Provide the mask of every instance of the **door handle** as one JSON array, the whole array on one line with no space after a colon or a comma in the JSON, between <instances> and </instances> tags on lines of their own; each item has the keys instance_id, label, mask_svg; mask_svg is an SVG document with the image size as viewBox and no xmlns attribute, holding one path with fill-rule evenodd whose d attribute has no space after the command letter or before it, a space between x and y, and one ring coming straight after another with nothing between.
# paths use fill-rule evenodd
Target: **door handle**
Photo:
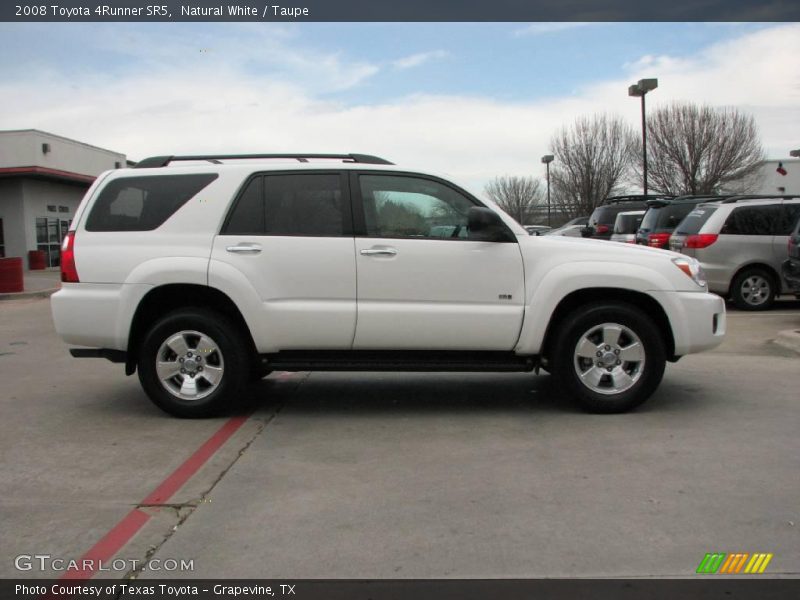
<instances>
[{"instance_id":1,"label":"door handle","mask_svg":"<svg viewBox=\"0 0 800 600\"><path fill-rule=\"evenodd\" d=\"M261 252L261 247L256 244L239 244L234 246L227 246L226 251L230 253L243 254L256 254Z\"/></svg>"},{"instance_id":2,"label":"door handle","mask_svg":"<svg viewBox=\"0 0 800 600\"><path fill-rule=\"evenodd\" d=\"M371 248L369 249L362 249L360 252L361 255L368 256L393 256L397 255L397 250L393 248Z\"/></svg>"}]
</instances>

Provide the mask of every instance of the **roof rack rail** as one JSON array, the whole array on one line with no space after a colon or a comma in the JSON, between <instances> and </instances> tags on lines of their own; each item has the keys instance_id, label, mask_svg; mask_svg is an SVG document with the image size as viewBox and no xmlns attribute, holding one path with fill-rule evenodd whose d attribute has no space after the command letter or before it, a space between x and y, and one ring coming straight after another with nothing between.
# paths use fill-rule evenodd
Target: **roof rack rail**
<instances>
[{"instance_id":1,"label":"roof rack rail","mask_svg":"<svg viewBox=\"0 0 800 600\"><path fill-rule=\"evenodd\" d=\"M734 203L741 201L772 199L795 199L799 197L798 195L791 195L769 194L765 195L751 194L739 194L729 196L722 201L723 204Z\"/></svg>"},{"instance_id":2,"label":"roof rack rail","mask_svg":"<svg viewBox=\"0 0 800 600\"><path fill-rule=\"evenodd\" d=\"M626 195L608 197L601 201L599 205L606 205L627 202L642 202L650 200L663 199L672 199L674 196L666 195L641 195L630 194Z\"/></svg>"},{"instance_id":3,"label":"roof rack rail","mask_svg":"<svg viewBox=\"0 0 800 600\"><path fill-rule=\"evenodd\" d=\"M687 194L673 197L667 197L648 200L645 203L650 207L661 208L674 203L686 203L690 201L707 202L715 202L722 201L730 197L730 195L700 194Z\"/></svg>"},{"instance_id":4,"label":"roof rack rail","mask_svg":"<svg viewBox=\"0 0 800 600\"><path fill-rule=\"evenodd\" d=\"M350 153L348 154L250 154L228 155L189 155L177 156L173 155L163 156L154 156L143 159L136 164L135 168L157 168L164 167L173 162L184 161L206 161L216 164L221 164L223 160L277 159L291 159L306 163L310 159L337 159L346 162L365 164L375 164L390 165L395 164L387 160L373 155Z\"/></svg>"}]
</instances>

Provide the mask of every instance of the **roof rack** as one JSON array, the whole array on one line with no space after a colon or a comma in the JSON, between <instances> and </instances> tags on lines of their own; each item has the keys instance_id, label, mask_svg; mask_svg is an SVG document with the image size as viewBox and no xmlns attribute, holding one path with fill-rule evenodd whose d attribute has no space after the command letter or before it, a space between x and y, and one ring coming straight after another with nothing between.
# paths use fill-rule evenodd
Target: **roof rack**
<instances>
[{"instance_id":1,"label":"roof rack","mask_svg":"<svg viewBox=\"0 0 800 600\"><path fill-rule=\"evenodd\" d=\"M348 154L250 154L228 155L211 155L157 156L145 158L137 163L135 168L157 168L164 167L173 162L184 161L206 161L216 164L222 164L222 160L278 159L292 159L301 162L307 162L311 159L337 159L346 162L365 164L375 164L390 165L395 164L382 158L371 155L350 153Z\"/></svg>"},{"instance_id":2,"label":"roof rack","mask_svg":"<svg viewBox=\"0 0 800 600\"><path fill-rule=\"evenodd\" d=\"M650 200L663 199L672 199L674 196L664 195L623 195L621 196L614 196L606 198L600 202L600 205L606 205L627 202L642 202Z\"/></svg>"},{"instance_id":3,"label":"roof rack","mask_svg":"<svg viewBox=\"0 0 800 600\"><path fill-rule=\"evenodd\" d=\"M660 208L675 203L688 203L689 201L708 202L721 201L731 197L730 195L700 194L687 194L674 197L657 198L646 202L649 207L655 207Z\"/></svg>"},{"instance_id":4,"label":"roof rack","mask_svg":"<svg viewBox=\"0 0 800 600\"><path fill-rule=\"evenodd\" d=\"M723 204L734 203L741 201L771 199L795 199L799 197L796 195L771 195L742 194L738 195L727 196L722 202Z\"/></svg>"}]
</instances>

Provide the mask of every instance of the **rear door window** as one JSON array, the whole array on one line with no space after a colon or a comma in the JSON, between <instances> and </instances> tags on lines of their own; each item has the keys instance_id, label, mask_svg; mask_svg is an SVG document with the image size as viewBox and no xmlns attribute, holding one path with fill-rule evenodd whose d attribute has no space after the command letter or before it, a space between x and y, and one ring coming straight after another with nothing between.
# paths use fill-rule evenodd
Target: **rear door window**
<instances>
[{"instance_id":1,"label":"rear door window","mask_svg":"<svg viewBox=\"0 0 800 600\"><path fill-rule=\"evenodd\" d=\"M87 231L101 232L124 231L149 231L158 228L189 200L218 177L218 174L187 174L185 175L170 175L122 177L111 181L101 190L87 219L85 227Z\"/></svg>"},{"instance_id":2,"label":"rear door window","mask_svg":"<svg viewBox=\"0 0 800 600\"><path fill-rule=\"evenodd\" d=\"M240 194L222 230L223 235L260 235L283 236L340 237L350 230L349 204L343 201L342 176L338 173L299 173L295 174L274 174L258 175L250 180Z\"/></svg>"},{"instance_id":3,"label":"rear door window","mask_svg":"<svg viewBox=\"0 0 800 600\"><path fill-rule=\"evenodd\" d=\"M780 219L781 208L779 204L770 206L743 206L735 208L728 217L720 232L720 234L769 236L774 235Z\"/></svg>"}]
</instances>

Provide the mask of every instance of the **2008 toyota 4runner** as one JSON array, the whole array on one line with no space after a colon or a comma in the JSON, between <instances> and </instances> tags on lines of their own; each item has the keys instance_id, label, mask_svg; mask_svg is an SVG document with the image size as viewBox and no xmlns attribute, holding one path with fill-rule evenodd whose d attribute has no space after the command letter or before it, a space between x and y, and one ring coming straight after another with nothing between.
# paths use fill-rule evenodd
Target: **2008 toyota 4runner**
<instances>
[{"instance_id":1,"label":"2008 toyota 4runner","mask_svg":"<svg viewBox=\"0 0 800 600\"><path fill-rule=\"evenodd\" d=\"M207 416L232 404L248 382L274 370L527 371L542 368L552 373L561 389L589 411L608 413L629 410L647 399L659 384L667 361L718 346L725 334L724 301L708 292L698 263L690 257L644 247L555 236L531 236L493 203L482 201L443 177L404 169L372 155L312 155L167 156L145 159L134 168L103 173L86 194L62 247L62 289L51 298L56 328L76 357L102 357L125 364L126 374L136 373L151 400L171 414L184 417Z\"/></svg>"}]
</instances>

